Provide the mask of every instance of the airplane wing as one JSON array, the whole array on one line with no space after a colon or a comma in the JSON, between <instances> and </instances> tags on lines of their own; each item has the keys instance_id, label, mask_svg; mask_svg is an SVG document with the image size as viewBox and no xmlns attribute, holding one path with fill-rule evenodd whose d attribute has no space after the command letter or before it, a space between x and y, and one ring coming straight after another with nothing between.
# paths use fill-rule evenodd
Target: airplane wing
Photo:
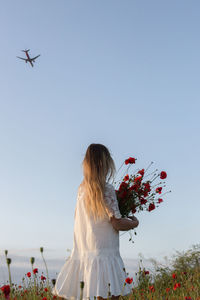
<instances>
[{"instance_id":1,"label":"airplane wing","mask_svg":"<svg viewBox=\"0 0 200 300\"><path fill-rule=\"evenodd\" d=\"M40 56L41 55L37 55L36 57L31 58L31 61L34 60Z\"/></svg>"},{"instance_id":2,"label":"airplane wing","mask_svg":"<svg viewBox=\"0 0 200 300\"><path fill-rule=\"evenodd\" d=\"M28 59L22 58L17 56L17 58L19 58L26 61Z\"/></svg>"}]
</instances>

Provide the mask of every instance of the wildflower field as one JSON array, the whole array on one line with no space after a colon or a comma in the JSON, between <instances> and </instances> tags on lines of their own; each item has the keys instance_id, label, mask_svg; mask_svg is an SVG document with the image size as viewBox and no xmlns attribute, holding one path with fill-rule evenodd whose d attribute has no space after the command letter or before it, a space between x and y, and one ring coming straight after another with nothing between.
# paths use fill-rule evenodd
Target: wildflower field
<instances>
[{"instance_id":1,"label":"wildflower field","mask_svg":"<svg viewBox=\"0 0 200 300\"><path fill-rule=\"evenodd\" d=\"M140 263L139 269L135 274L134 278L127 276L124 285L131 285L132 289L131 295L125 296L120 295L120 298L126 300L146 299L171 300L200 300L200 245L194 245L192 248L185 252L181 253L177 251L172 260L170 266L160 266L154 259L154 272L147 271ZM20 285L14 284L12 281L11 267L12 261L8 256L8 251L5 249L5 257L8 268L8 280L4 285L0 287L0 300L7 299L13 300L28 299L42 300L53 299L61 299L51 294L53 286L55 285L56 279L50 279L48 273L48 269L43 254L43 246L40 250L46 270L46 275L39 275L39 271L35 263L34 257L30 257L30 271L23 277ZM83 298L84 282L80 282L79 284L80 292L80 300ZM108 298L110 298L109 286L108 282Z\"/></svg>"}]
</instances>

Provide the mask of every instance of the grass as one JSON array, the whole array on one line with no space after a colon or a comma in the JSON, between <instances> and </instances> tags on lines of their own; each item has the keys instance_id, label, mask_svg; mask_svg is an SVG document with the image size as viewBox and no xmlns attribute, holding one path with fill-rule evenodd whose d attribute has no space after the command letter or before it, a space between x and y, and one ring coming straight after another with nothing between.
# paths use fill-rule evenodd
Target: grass
<instances>
[{"instance_id":1,"label":"grass","mask_svg":"<svg viewBox=\"0 0 200 300\"><path fill-rule=\"evenodd\" d=\"M160 265L154 260L152 260L155 270L151 272L145 269L142 265L142 259L138 270L135 274L135 278L128 278L124 284L130 284L132 288L132 292L130 296L120 296L121 299L128 300L138 300L136 299L145 300L179 300L200 300L200 245L194 245L192 248L185 252L177 252L172 259L170 268L169 266ZM46 269L46 276L42 275L39 276L38 269L34 267L35 257L30 257L30 270L22 280L22 284L19 285L12 283L11 268L10 268L12 261L8 256L8 251L5 249L5 257L8 268L8 281L5 285L0 287L0 300L6 299L15 300L43 300L58 299L58 297L52 295L51 291L56 281L55 279L49 279L47 265L43 255L43 246L40 250ZM81 289L80 300L82 300L84 286L84 282L79 282L79 288Z\"/></svg>"}]
</instances>

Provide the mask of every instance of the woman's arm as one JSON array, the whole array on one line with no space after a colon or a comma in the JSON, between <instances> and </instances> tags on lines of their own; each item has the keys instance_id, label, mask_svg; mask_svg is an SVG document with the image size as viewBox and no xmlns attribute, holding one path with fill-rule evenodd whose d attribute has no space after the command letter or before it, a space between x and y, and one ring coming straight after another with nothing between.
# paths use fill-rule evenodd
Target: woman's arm
<instances>
[{"instance_id":1,"label":"woman's arm","mask_svg":"<svg viewBox=\"0 0 200 300\"><path fill-rule=\"evenodd\" d=\"M111 219L111 223L115 230L116 229L118 231L126 231L134 228L138 226L139 224L139 222L137 218L135 217L132 219L126 218L122 218L118 219L113 216Z\"/></svg>"}]
</instances>

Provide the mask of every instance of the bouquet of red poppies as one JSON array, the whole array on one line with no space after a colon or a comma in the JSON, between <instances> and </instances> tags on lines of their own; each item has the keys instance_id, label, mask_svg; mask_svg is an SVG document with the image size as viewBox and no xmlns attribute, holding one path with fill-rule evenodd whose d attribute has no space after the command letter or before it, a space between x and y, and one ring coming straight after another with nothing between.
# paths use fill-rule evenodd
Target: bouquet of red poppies
<instances>
[{"instance_id":1,"label":"bouquet of red poppies","mask_svg":"<svg viewBox=\"0 0 200 300\"><path fill-rule=\"evenodd\" d=\"M123 217L127 217L131 216L135 213L145 210L150 212L156 208L163 200L163 195L172 191L168 191L162 194L162 199L161 196L162 191L165 186L165 182L163 180L167 177L167 173L164 171L158 172L158 168L152 172L148 172L149 169L153 162L145 169L139 169L132 173L129 170L132 165L136 163L136 158L130 157L124 161L118 172L124 165L128 165L126 171L122 178L117 182L115 180L115 189L117 197L120 212ZM160 179L162 180L156 183L156 179Z\"/></svg>"}]
</instances>

